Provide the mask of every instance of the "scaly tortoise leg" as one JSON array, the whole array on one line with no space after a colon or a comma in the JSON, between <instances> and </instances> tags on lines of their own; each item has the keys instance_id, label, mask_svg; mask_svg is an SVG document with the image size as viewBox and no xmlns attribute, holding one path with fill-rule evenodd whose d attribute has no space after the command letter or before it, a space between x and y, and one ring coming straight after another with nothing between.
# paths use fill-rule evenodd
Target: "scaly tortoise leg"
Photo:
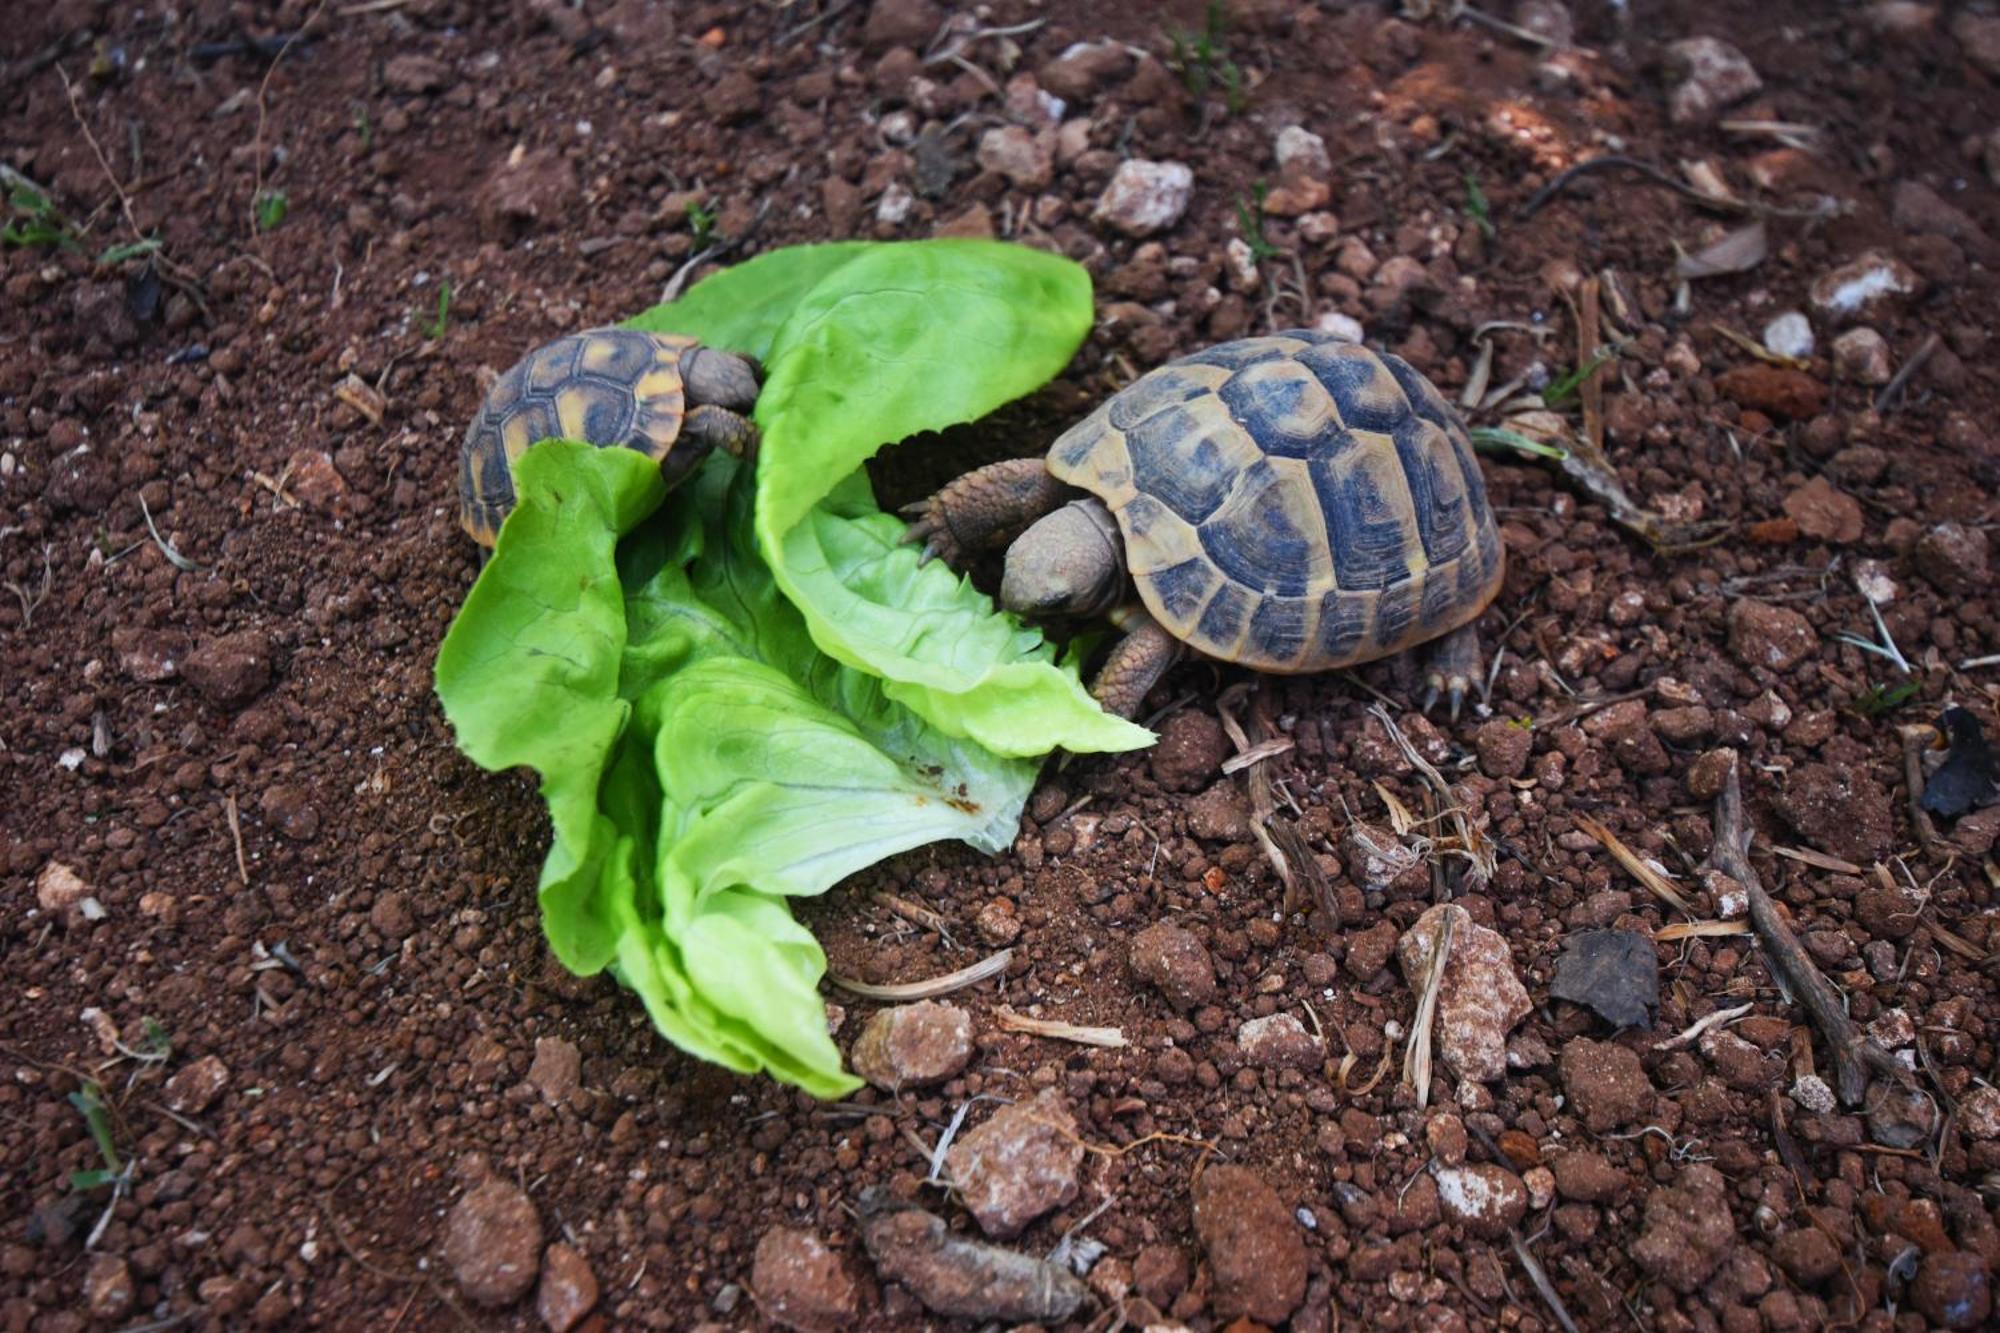
<instances>
[{"instance_id":1,"label":"scaly tortoise leg","mask_svg":"<svg viewBox=\"0 0 2000 1333\"><path fill-rule=\"evenodd\" d=\"M937 556L956 569L971 555L1003 548L1036 520L1061 507L1074 493L1048 473L1044 460L1038 457L1000 461L964 474L927 499L905 507L903 513L917 515L904 536L905 543L923 543L922 563Z\"/></svg>"},{"instance_id":2,"label":"scaly tortoise leg","mask_svg":"<svg viewBox=\"0 0 2000 1333\"><path fill-rule=\"evenodd\" d=\"M1090 685L1090 693L1106 711L1128 719L1136 717L1148 693L1180 655L1183 645L1148 615L1141 612L1130 618L1125 636L1113 648Z\"/></svg>"},{"instance_id":3,"label":"scaly tortoise leg","mask_svg":"<svg viewBox=\"0 0 2000 1333\"><path fill-rule=\"evenodd\" d=\"M1481 675L1482 656L1475 624L1468 623L1457 628L1433 643L1429 648L1426 687L1421 710L1428 714L1442 693L1449 698L1449 717L1454 723L1458 720L1466 694L1476 687Z\"/></svg>"}]
</instances>

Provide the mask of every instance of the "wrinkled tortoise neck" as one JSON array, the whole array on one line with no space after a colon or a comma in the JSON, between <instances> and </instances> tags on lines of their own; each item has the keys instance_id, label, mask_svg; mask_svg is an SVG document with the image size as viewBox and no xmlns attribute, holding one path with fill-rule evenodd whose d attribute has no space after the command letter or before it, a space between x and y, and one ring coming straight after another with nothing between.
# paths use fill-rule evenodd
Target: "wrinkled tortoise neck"
<instances>
[{"instance_id":1,"label":"wrinkled tortoise neck","mask_svg":"<svg viewBox=\"0 0 2000 1333\"><path fill-rule=\"evenodd\" d=\"M1123 600L1125 579L1122 535L1114 517L1098 498L1084 496L1065 505L1035 522L1008 549L1000 600L1010 610L1022 615L1097 618L1106 615Z\"/></svg>"}]
</instances>

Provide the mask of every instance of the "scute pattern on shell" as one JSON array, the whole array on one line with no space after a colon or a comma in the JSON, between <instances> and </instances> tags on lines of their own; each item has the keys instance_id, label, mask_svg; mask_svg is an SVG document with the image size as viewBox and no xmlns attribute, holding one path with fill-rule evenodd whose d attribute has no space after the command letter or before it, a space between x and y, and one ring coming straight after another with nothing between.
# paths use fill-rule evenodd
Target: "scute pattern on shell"
<instances>
[{"instance_id":1,"label":"scute pattern on shell","mask_svg":"<svg viewBox=\"0 0 2000 1333\"><path fill-rule=\"evenodd\" d=\"M497 379L467 430L461 449L460 490L462 527L479 543L490 546L514 498L510 465L533 444L548 438L570 439L600 447L627 446L661 462L668 485L680 479L669 456L687 414L680 360L695 344L694 339L605 327L566 336L534 350Z\"/></svg>"},{"instance_id":2,"label":"scute pattern on shell","mask_svg":"<svg viewBox=\"0 0 2000 1333\"><path fill-rule=\"evenodd\" d=\"M1056 478L1098 495L1118 518L1128 565L1144 603L1165 628L1206 655L1272 672L1315 672L1383 657L1445 633L1476 617L1495 596L1503 573L1503 551L1471 443L1450 407L1426 379L1401 359L1314 331L1293 331L1223 344L1159 367L1114 396L1052 445L1047 464Z\"/></svg>"}]
</instances>

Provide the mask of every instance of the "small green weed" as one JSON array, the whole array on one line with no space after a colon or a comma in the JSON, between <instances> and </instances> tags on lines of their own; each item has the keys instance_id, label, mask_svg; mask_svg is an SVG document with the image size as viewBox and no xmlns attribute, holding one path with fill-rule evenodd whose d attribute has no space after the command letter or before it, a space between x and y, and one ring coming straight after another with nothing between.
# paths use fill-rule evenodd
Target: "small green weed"
<instances>
[{"instance_id":1,"label":"small green weed","mask_svg":"<svg viewBox=\"0 0 2000 1333\"><path fill-rule=\"evenodd\" d=\"M1189 93L1198 100L1206 98L1213 89L1221 87L1229 114L1240 115L1245 105L1245 81L1241 69L1228 57L1225 43L1226 15L1223 0L1210 0L1205 12L1204 29L1198 34L1175 28L1167 30L1173 53L1170 65L1180 76Z\"/></svg>"},{"instance_id":2,"label":"small green weed","mask_svg":"<svg viewBox=\"0 0 2000 1333\"><path fill-rule=\"evenodd\" d=\"M1852 706L1854 712L1865 718L1877 718L1892 712L1909 702L1919 692L1921 681L1907 680L1892 686L1886 686L1879 683L1871 684L1868 690L1856 698Z\"/></svg>"},{"instance_id":3,"label":"small green weed","mask_svg":"<svg viewBox=\"0 0 2000 1333\"><path fill-rule=\"evenodd\" d=\"M435 320L427 331L427 337L433 341L441 339L447 331L452 287L448 277L440 280Z\"/></svg>"},{"instance_id":4,"label":"small green weed","mask_svg":"<svg viewBox=\"0 0 2000 1333\"><path fill-rule=\"evenodd\" d=\"M1572 370L1551 384L1542 394L1543 402L1550 408L1556 407L1576 394L1590 378L1615 358L1615 352L1607 349L1599 352L1589 362Z\"/></svg>"},{"instance_id":5,"label":"small green weed","mask_svg":"<svg viewBox=\"0 0 2000 1333\"><path fill-rule=\"evenodd\" d=\"M79 1091L69 1094L68 1100L83 1117L105 1165L104 1169L73 1172L70 1183L73 1189L88 1190L114 1183L123 1173L123 1165L115 1146L109 1115L102 1098L102 1090L96 1082L85 1082Z\"/></svg>"},{"instance_id":6,"label":"small green weed","mask_svg":"<svg viewBox=\"0 0 2000 1333\"><path fill-rule=\"evenodd\" d=\"M1489 240L1493 239L1497 233L1491 218L1490 204L1483 192L1476 173L1466 172L1463 177L1467 197L1466 212Z\"/></svg>"},{"instance_id":7,"label":"small green weed","mask_svg":"<svg viewBox=\"0 0 2000 1333\"><path fill-rule=\"evenodd\" d=\"M715 238L718 215L714 208L698 202L687 205L687 220L696 251L707 249Z\"/></svg>"},{"instance_id":8,"label":"small green weed","mask_svg":"<svg viewBox=\"0 0 2000 1333\"><path fill-rule=\"evenodd\" d=\"M374 133L366 105L357 102L354 113L354 126L360 138L363 152L373 151Z\"/></svg>"},{"instance_id":9,"label":"small green weed","mask_svg":"<svg viewBox=\"0 0 2000 1333\"><path fill-rule=\"evenodd\" d=\"M1470 430L1469 434L1475 446L1486 452L1493 452L1487 446L1498 446L1559 461L1569 457L1569 452L1562 447L1537 441L1510 429L1499 427L1477 427Z\"/></svg>"},{"instance_id":10,"label":"small green weed","mask_svg":"<svg viewBox=\"0 0 2000 1333\"><path fill-rule=\"evenodd\" d=\"M99 267L114 267L127 261L157 253L162 247L162 242L156 237L149 237L143 240L112 245L104 250L97 261Z\"/></svg>"},{"instance_id":11,"label":"small green weed","mask_svg":"<svg viewBox=\"0 0 2000 1333\"><path fill-rule=\"evenodd\" d=\"M267 190L258 195L253 209L258 230L268 232L277 229L285 220L288 210L288 198L284 191Z\"/></svg>"},{"instance_id":12,"label":"small green weed","mask_svg":"<svg viewBox=\"0 0 2000 1333\"><path fill-rule=\"evenodd\" d=\"M1266 236L1264 228L1264 202L1268 193L1268 185L1261 181L1254 184L1249 200L1239 194L1236 199L1235 206L1240 230L1256 262L1260 263L1282 253Z\"/></svg>"},{"instance_id":13,"label":"small green weed","mask_svg":"<svg viewBox=\"0 0 2000 1333\"><path fill-rule=\"evenodd\" d=\"M31 186L16 180L9 189L7 204L8 219L0 228L0 247L41 247L74 250L80 248L74 229L49 197Z\"/></svg>"}]
</instances>

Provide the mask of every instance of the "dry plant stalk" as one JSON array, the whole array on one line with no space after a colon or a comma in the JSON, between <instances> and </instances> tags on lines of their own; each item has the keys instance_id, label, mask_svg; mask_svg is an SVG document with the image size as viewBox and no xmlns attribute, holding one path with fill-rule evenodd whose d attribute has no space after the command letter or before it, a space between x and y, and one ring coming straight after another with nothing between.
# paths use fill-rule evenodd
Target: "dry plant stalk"
<instances>
[{"instance_id":1,"label":"dry plant stalk","mask_svg":"<svg viewBox=\"0 0 2000 1333\"><path fill-rule=\"evenodd\" d=\"M1440 813L1435 817L1449 826L1451 832L1431 838L1430 846L1437 851L1459 856L1467 862L1470 874L1481 885L1491 879L1497 867L1497 848L1471 821L1442 774L1415 749L1387 709L1379 703L1370 705L1368 711L1383 727L1401 753L1437 797Z\"/></svg>"},{"instance_id":2,"label":"dry plant stalk","mask_svg":"<svg viewBox=\"0 0 2000 1333\"><path fill-rule=\"evenodd\" d=\"M1118 1027L1082 1026L1056 1020L1042 1020L1020 1015L1004 1004L995 1010L997 1023L1004 1030L1068 1041L1084 1045L1107 1048L1124 1048L1130 1044Z\"/></svg>"},{"instance_id":3,"label":"dry plant stalk","mask_svg":"<svg viewBox=\"0 0 2000 1333\"><path fill-rule=\"evenodd\" d=\"M1604 825L1587 815L1579 813L1574 817L1578 826L1595 839L1646 889L1685 915L1695 916L1692 906L1664 877L1645 862Z\"/></svg>"},{"instance_id":4,"label":"dry plant stalk","mask_svg":"<svg viewBox=\"0 0 2000 1333\"><path fill-rule=\"evenodd\" d=\"M1290 739L1279 737L1258 709L1252 708L1251 724L1260 734L1254 743L1234 711L1250 687L1234 686L1218 699L1218 714L1227 735L1240 753L1224 769L1225 773L1240 769L1252 809L1251 820L1252 832L1285 889L1283 907L1287 917L1309 899L1326 913L1332 928L1339 925L1339 907L1328 879L1295 823L1277 816L1276 790L1265 761L1292 749Z\"/></svg>"},{"instance_id":5,"label":"dry plant stalk","mask_svg":"<svg viewBox=\"0 0 2000 1333\"><path fill-rule=\"evenodd\" d=\"M1417 1110L1424 1110L1428 1102L1432 1061L1432 1035L1445 969L1449 959L1457 912L1447 909L1442 912L1436 943L1419 997L1410 1041L1406 1051L1401 1080L1415 1090Z\"/></svg>"},{"instance_id":6,"label":"dry plant stalk","mask_svg":"<svg viewBox=\"0 0 2000 1333\"><path fill-rule=\"evenodd\" d=\"M1844 1104L1858 1105L1865 1095L1870 1071L1901 1083L1911 1083L1911 1073L1849 1018L1840 998L1804 951L1791 927L1782 919L1749 859L1751 832L1744 815L1736 757L1732 754L1723 789L1716 799L1714 811L1714 845L1709 864L1742 885L1748 895L1750 918L1775 970L1824 1037L1834 1060L1836 1090Z\"/></svg>"},{"instance_id":7,"label":"dry plant stalk","mask_svg":"<svg viewBox=\"0 0 2000 1333\"><path fill-rule=\"evenodd\" d=\"M1856 876L1864 874L1864 868L1849 861L1809 849L1773 845L1770 849L1775 855L1800 862L1804 864L1835 873Z\"/></svg>"},{"instance_id":8,"label":"dry plant stalk","mask_svg":"<svg viewBox=\"0 0 2000 1333\"><path fill-rule=\"evenodd\" d=\"M1653 938L1658 941L1669 942L1698 937L1718 937L1743 935L1752 933L1752 927L1747 920L1737 919L1733 920L1703 920L1669 924L1654 932Z\"/></svg>"},{"instance_id":9,"label":"dry plant stalk","mask_svg":"<svg viewBox=\"0 0 2000 1333\"><path fill-rule=\"evenodd\" d=\"M834 986L865 998L892 1002L913 1001L933 998L967 988L1004 971L1011 963L1012 949L1004 949L967 967L920 982L880 985L863 982L829 973L827 979Z\"/></svg>"}]
</instances>

